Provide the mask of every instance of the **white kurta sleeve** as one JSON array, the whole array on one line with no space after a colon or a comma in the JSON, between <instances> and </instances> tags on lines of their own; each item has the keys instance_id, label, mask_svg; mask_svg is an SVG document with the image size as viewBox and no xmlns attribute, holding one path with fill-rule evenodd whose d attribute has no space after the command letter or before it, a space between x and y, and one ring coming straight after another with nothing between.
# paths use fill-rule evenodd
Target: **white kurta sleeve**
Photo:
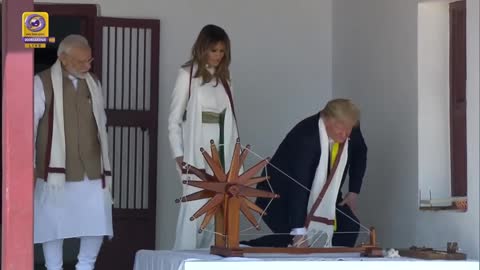
<instances>
[{"instance_id":1,"label":"white kurta sleeve","mask_svg":"<svg viewBox=\"0 0 480 270\"><path fill-rule=\"evenodd\" d=\"M187 104L189 96L189 85L190 77L189 72L182 68L179 71L174 89L171 98L170 111L168 121L168 127L170 144L174 159L175 158L184 155L183 146L183 138L182 127L183 117Z\"/></svg>"},{"instance_id":2,"label":"white kurta sleeve","mask_svg":"<svg viewBox=\"0 0 480 270\"><path fill-rule=\"evenodd\" d=\"M33 88L34 94L34 151L35 152L36 147L35 146L36 142L38 125L40 120L43 116L45 111L45 95L44 91L43 84L39 76L35 76L34 79L34 90ZM34 159L35 159L36 154L34 153ZM35 164L35 160L34 160L34 164Z\"/></svg>"}]
</instances>

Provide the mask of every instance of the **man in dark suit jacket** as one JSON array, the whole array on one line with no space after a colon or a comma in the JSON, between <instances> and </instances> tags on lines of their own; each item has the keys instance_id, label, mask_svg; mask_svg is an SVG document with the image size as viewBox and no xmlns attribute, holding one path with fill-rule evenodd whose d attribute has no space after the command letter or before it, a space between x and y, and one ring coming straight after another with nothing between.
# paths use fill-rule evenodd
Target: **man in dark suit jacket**
<instances>
[{"instance_id":1,"label":"man in dark suit jacket","mask_svg":"<svg viewBox=\"0 0 480 270\"><path fill-rule=\"evenodd\" d=\"M263 173L270 176L270 181L260 183L256 188L270 191L270 183L274 192L280 195L279 199L272 200L258 197L256 204L264 209L270 204L267 210L267 215L263 216L263 220L275 234L248 241L240 242L252 246L263 246L284 247L292 243L293 236L289 234L293 228L303 227L307 213L305 202L308 198L319 160L321 154L318 123L322 113L318 113L301 121L290 131L280 145ZM359 221L353 212L358 194L360 190L366 167L367 153L367 148L358 124L351 130L349 143L347 164L344 171L341 185L343 185L348 170L349 174L349 191L343 198L340 186L337 201L337 209L336 214L337 232L358 232L354 233L334 234L332 241L332 246L354 246L358 235ZM296 179L300 183L296 183L291 178Z\"/></svg>"}]
</instances>

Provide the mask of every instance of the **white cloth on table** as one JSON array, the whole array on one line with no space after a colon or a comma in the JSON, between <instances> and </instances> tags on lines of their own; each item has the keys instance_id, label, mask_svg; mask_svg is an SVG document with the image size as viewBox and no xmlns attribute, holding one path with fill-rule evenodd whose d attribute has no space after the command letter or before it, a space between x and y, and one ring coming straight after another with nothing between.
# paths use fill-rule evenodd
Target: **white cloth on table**
<instances>
[{"instance_id":1,"label":"white cloth on table","mask_svg":"<svg viewBox=\"0 0 480 270\"><path fill-rule=\"evenodd\" d=\"M339 269L379 270L388 269L401 270L405 269L414 270L448 270L452 269L461 270L479 270L479 261L428 261L405 257L395 258L376 258L360 257L359 253L303 254L246 254L247 257L240 257L224 258L220 256L209 254L209 250L204 249L202 250L176 251L162 250L141 250L136 253L134 270L207 270L226 269L233 270L242 269L255 270L274 269L278 270L305 269Z\"/></svg>"}]
</instances>

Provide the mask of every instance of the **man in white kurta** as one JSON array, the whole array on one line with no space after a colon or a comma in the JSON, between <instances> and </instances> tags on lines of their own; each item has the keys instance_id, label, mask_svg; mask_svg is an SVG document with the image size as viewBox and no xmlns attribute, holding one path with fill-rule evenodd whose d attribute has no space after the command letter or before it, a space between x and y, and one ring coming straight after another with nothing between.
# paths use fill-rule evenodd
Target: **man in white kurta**
<instances>
[{"instance_id":1,"label":"man in white kurta","mask_svg":"<svg viewBox=\"0 0 480 270\"><path fill-rule=\"evenodd\" d=\"M69 35L59 45L57 62L50 68L37 74L34 78L35 169L36 179L34 198L34 243L42 243L45 260L45 265L48 270L61 270L63 266L63 238L80 238L80 250L78 256L77 270L93 270L104 236L113 237L112 220L112 202L110 193L111 177L106 129L106 120L100 83L89 72L92 60L90 48L86 39L78 35Z\"/></svg>"}]
</instances>

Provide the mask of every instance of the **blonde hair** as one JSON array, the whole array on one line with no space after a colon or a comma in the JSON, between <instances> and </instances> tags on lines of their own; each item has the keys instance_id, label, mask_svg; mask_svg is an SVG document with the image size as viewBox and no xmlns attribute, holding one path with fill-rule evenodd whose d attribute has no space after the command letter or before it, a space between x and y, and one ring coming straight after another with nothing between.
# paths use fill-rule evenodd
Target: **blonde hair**
<instances>
[{"instance_id":1,"label":"blonde hair","mask_svg":"<svg viewBox=\"0 0 480 270\"><path fill-rule=\"evenodd\" d=\"M321 116L333 119L352 126L357 126L359 122L360 118L360 112L357 106L348 99L342 99L334 99L329 101L326 105L321 111Z\"/></svg>"}]
</instances>

